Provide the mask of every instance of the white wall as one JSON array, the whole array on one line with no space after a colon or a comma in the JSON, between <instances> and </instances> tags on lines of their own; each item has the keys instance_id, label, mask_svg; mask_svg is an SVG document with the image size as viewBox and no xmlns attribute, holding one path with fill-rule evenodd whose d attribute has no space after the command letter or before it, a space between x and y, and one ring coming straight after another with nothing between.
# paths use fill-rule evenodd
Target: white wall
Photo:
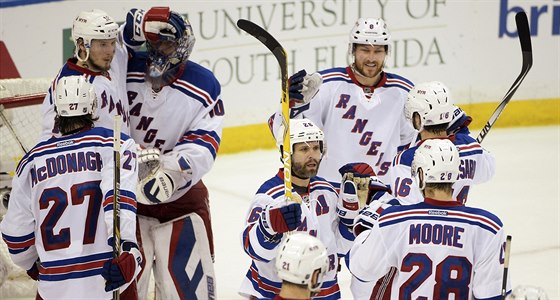
<instances>
[{"instance_id":1,"label":"white wall","mask_svg":"<svg viewBox=\"0 0 560 300\"><path fill-rule=\"evenodd\" d=\"M476 1L424 0L374 0L260 1L109 1L105 0L91 1L75 0L14 7L0 9L1 39L5 42L20 72L23 77L53 77L62 64L62 29L71 27L72 20L80 11L98 8L105 10L119 22L124 21L126 12L132 7L148 8L154 5L168 5L174 10L188 15L196 34L197 42L191 59L211 68L223 85L223 95L228 115L226 126L262 123L277 108L281 92L277 64L266 48L255 39L243 33L233 25L238 18L246 18L264 26L288 49L290 73L305 68L310 71L347 64L347 34L358 16L382 17L387 21L393 40L387 69L417 82L432 80L440 80L447 83L459 103L499 101L521 70L521 52L517 36L509 37L515 30L514 9L521 8L528 12L531 27L534 58L533 68L513 99L560 98L560 2L555 0L480 0Z\"/></svg>"}]
</instances>

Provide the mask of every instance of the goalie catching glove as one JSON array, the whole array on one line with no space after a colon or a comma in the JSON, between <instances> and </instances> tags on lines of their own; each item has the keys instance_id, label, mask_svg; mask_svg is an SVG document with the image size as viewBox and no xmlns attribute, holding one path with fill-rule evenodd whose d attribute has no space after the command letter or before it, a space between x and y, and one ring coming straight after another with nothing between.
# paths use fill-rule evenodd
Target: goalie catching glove
<instances>
[{"instance_id":1,"label":"goalie catching glove","mask_svg":"<svg viewBox=\"0 0 560 300\"><path fill-rule=\"evenodd\" d=\"M133 280L139 273L141 268L140 266L142 262L142 257L137 245L133 242L123 241L121 248L123 251L118 257L108 261L104 264L101 275L106 280L105 285L105 291L109 292L117 289Z\"/></svg>"},{"instance_id":2,"label":"goalie catching glove","mask_svg":"<svg viewBox=\"0 0 560 300\"><path fill-rule=\"evenodd\" d=\"M322 83L322 76L318 73L307 74L306 70L301 70L290 77L288 81L289 87L289 96L290 100L289 104L291 111L292 109L291 116L292 118L308 108L308 104L315 95L317 94Z\"/></svg>"},{"instance_id":3,"label":"goalie catching glove","mask_svg":"<svg viewBox=\"0 0 560 300\"><path fill-rule=\"evenodd\" d=\"M153 7L147 11L140 9L131 9L127 15L126 23L124 31L125 41L132 46L139 46L147 40L153 42L161 40L177 39L182 37L186 28L182 16L170 11L169 7Z\"/></svg>"}]
</instances>

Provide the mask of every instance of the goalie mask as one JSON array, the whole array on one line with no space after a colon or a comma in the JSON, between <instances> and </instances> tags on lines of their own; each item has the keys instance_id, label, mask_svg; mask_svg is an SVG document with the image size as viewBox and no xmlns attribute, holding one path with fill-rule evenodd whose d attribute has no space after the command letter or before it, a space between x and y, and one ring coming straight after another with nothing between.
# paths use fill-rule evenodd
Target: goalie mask
<instances>
[{"instance_id":1,"label":"goalie mask","mask_svg":"<svg viewBox=\"0 0 560 300\"><path fill-rule=\"evenodd\" d=\"M96 96L93 85L87 81L86 77L76 75L74 76L68 76L60 78L55 88L55 105L57 116L64 117L70 117L94 114L97 102L96 100Z\"/></svg>"},{"instance_id":2,"label":"goalie mask","mask_svg":"<svg viewBox=\"0 0 560 300\"><path fill-rule=\"evenodd\" d=\"M303 143L307 142L318 141L320 145L321 149L321 153L324 154L326 149L324 145L324 134L322 130L316 126L313 122L308 119L290 119L290 144L291 152L293 152L293 146L298 143ZM284 130L285 126L282 124L279 128L276 135L276 144L280 151L281 155L283 155L283 144Z\"/></svg>"},{"instance_id":3,"label":"goalie mask","mask_svg":"<svg viewBox=\"0 0 560 300\"><path fill-rule=\"evenodd\" d=\"M327 271L329 262L326 248L320 240L306 233L295 233L287 237L280 246L276 259L275 266L279 277L283 280L300 285L307 285L310 291L315 292L319 291L323 281L324 275ZM315 283L312 279L316 276Z\"/></svg>"},{"instance_id":4,"label":"goalie mask","mask_svg":"<svg viewBox=\"0 0 560 300\"><path fill-rule=\"evenodd\" d=\"M390 41L391 37L384 20L380 18L359 18L356 22L349 35L349 45L348 54L353 56L354 44L379 45L388 46Z\"/></svg>"},{"instance_id":5,"label":"goalie mask","mask_svg":"<svg viewBox=\"0 0 560 300\"><path fill-rule=\"evenodd\" d=\"M422 191L425 187L426 183L453 183L457 181L459 174L459 170L460 160L458 151L455 145L448 139L430 139L422 142L418 147L415 153L411 168L412 174ZM422 174L422 180L420 180L420 174Z\"/></svg>"},{"instance_id":6,"label":"goalie mask","mask_svg":"<svg viewBox=\"0 0 560 300\"><path fill-rule=\"evenodd\" d=\"M148 71L147 69L148 78L159 78L166 77L166 75L174 75L177 67L182 63L187 61L193 49L196 40L190 23L176 12L170 11L170 12L174 17L184 21L184 31L180 38L162 37L156 40L148 40L146 44L148 55Z\"/></svg>"},{"instance_id":7,"label":"goalie mask","mask_svg":"<svg viewBox=\"0 0 560 300\"><path fill-rule=\"evenodd\" d=\"M424 126L432 126L451 122L453 115L454 105L452 104L451 97L449 90L443 83L436 81L417 84L408 94L408 98L405 107L405 117L412 122L414 113L418 113L420 117L420 132Z\"/></svg>"},{"instance_id":8,"label":"goalie mask","mask_svg":"<svg viewBox=\"0 0 560 300\"><path fill-rule=\"evenodd\" d=\"M72 30L72 37L75 47L75 55L79 61L88 61L91 44L93 39L113 39L118 37L119 27L108 14L103 11L95 8L94 10L81 12L74 20ZM81 38L86 49L86 56L83 60L79 56L79 51L78 40Z\"/></svg>"}]
</instances>

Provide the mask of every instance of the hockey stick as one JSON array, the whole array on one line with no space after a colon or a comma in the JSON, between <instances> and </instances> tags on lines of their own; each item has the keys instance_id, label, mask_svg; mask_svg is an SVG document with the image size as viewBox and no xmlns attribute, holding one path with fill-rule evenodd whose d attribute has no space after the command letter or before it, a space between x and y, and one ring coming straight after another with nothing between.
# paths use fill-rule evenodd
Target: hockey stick
<instances>
[{"instance_id":1,"label":"hockey stick","mask_svg":"<svg viewBox=\"0 0 560 300\"><path fill-rule=\"evenodd\" d=\"M511 242L512 238L509 234L506 238L505 248L504 253L504 269L502 283L501 300L505 300L507 292L507 278L509 266L509 259L511 246Z\"/></svg>"},{"instance_id":2,"label":"hockey stick","mask_svg":"<svg viewBox=\"0 0 560 300\"><path fill-rule=\"evenodd\" d=\"M478 143L481 143L497 120L528 73L532 66L533 59L532 54L532 50L530 32L529 26L526 13L523 11L516 14L515 18L516 20L516 25L522 52L522 68L519 75L505 95L503 99L496 109L479 134L477 138Z\"/></svg>"},{"instance_id":3,"label":"hockey stick","mask_svg":"<svg viewBox=\"0 0 560 300\"><path fill-rule=\"evenodd\" d=\"M282 124L284 125L282 158L284 166L284 194L287 201L295 200L292 194L291 169L291 152L292 150L290 146L290 113L288 87L287 60L287 53L280 43L269 33L264 29L258 25L248 20L242 19L237 20L237 26L257 39L271 51L278 62L280 67L281 75L282 95L281 99L282 109Z\"/></svg>"},{"instance_id":4,"label":"hockey stick","mask_svg":"<svg viewBox=\"0 0 560 300\"><path fill-rule=\"evenodd\" d=\"M115 115L114 120L113 144L114 172L113 201L113 236L114 240L113 249L113 258L118 259L120 252L120 180L120 151L121 137L120 139L121 131L121 115ZM113 291L113 300L120 300L120 290L119 288Z\"/></svg>"}]
</instances>

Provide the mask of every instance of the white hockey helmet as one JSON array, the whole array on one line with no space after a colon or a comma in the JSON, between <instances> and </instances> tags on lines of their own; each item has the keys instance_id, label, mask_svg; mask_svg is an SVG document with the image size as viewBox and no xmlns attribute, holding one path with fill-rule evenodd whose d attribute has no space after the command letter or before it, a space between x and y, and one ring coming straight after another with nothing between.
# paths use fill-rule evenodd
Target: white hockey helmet
<instances>
[{"instance_id":1,"label":"white hockey helmet","mask_svg":"<svg viewBox=\"0 0 560 300\"><path fill-rule=\"evenodd\" d=\"M453 183L457 181L459 174L460 159L457 147L448 139L429 139L422 142L416 150L412 164L412 174L419 186L422 191L425 187L425 183ZM423 175L423 179L421 183L419 175L420 169Z\"/></svg>"},{"instance_id":2,"label":"white hockey helmet","mask_svg":"<svg viewBox=\"0 0 560 300\"><path fill-rule=\"evenodd\" d=\"M91 11L83 11L74 19L72 30L72 38L75 45L75 55L80 61L84 61L88 59L92 40L95 39L110 39L117 38L119 30L119 25L104 11L98 9L94 9ZM81 38L86 49L86 57L82 60L79 56L78 40Z\"/></svg>"},{"instance_id":3,"label":"white hockey helmet","mask_svg":"<svg viewBox=\"0 0 560 300\"><path fill-rule=\"evenodd\" d=\"M420 131L425 126L429 126L447 123L451 122L453 117L453 112L455 107L452 103L451 96L448 88L442 83L438 81L433 81L417 84L408 94L408 98L405 104L405 115L408 120L412 122L414 112L418 113L420 116Z\"/></svg>"},{"instance_id":4,"label":"white hockey helmet","mask_svg":"<svg viewBox=\"0 0 560 300\"><path fill-rule=\"evenodd\" d=\"M351 56L353 53L353 44L379 45L389 45L391 36L387 28L387 26L384 20L380 18L359 18L350 32L349 37L349 47L348 51Z\"/></svg>"},{"instance_id":5,"label":"white hockey helmet","mask_svg":"<svg viewBox=\"0 0 560 300\"><path fill-rule=\"evenodd\" d=\"M299 143L315 141L319 141L321 148L321 152L324 153L324 134L322 130L318 127L310 120L305 118L303 119L290 119L290 146L292 151L295 144ZM276 143L281 152L283 147L284 125L282 124L277 132L276 137Z\"/></svg>"},{"instance_id":6,"label":"white hockey helmet","mask_svg":"<svg viewBox=\"0 0 560 300\"><path fill-rule=\"evenodd\" d=\"M508 300L549 300L548 296L544 290L540 287L532 286L522 285L516 287L509 296L505 298Z\"/></svg>"},{"instance_id":7,"label":"white hockey helmet","mask_svg":"<svg viewBox=\"0 0 560 300\"><path fill-rule=\"evenodd\" d=\"M310 291L315 292L320 290L323 280L324 275L327 271L329 262L326 248L319 239L306 233L295 233L286 237L278 249L275 265L278 275L281 279L299 285L307 285ZM316 270L319 270L317 281L313 286L312 279Z\"/></svg>"},{"instance_id":8,"label":"white hockey helmet","mask_svg":"<svg viewBox=\"0 0 560 300\"><path fill-rule=\"evenodd\" d=\"M75 75L73 76L68 76L60 78L55 88L55 105L57 116L66 117L80 116L94 113L97 104L95 91L93 85L87 81L86 77L79 75Z\"/></svg>"}]
</instances>

